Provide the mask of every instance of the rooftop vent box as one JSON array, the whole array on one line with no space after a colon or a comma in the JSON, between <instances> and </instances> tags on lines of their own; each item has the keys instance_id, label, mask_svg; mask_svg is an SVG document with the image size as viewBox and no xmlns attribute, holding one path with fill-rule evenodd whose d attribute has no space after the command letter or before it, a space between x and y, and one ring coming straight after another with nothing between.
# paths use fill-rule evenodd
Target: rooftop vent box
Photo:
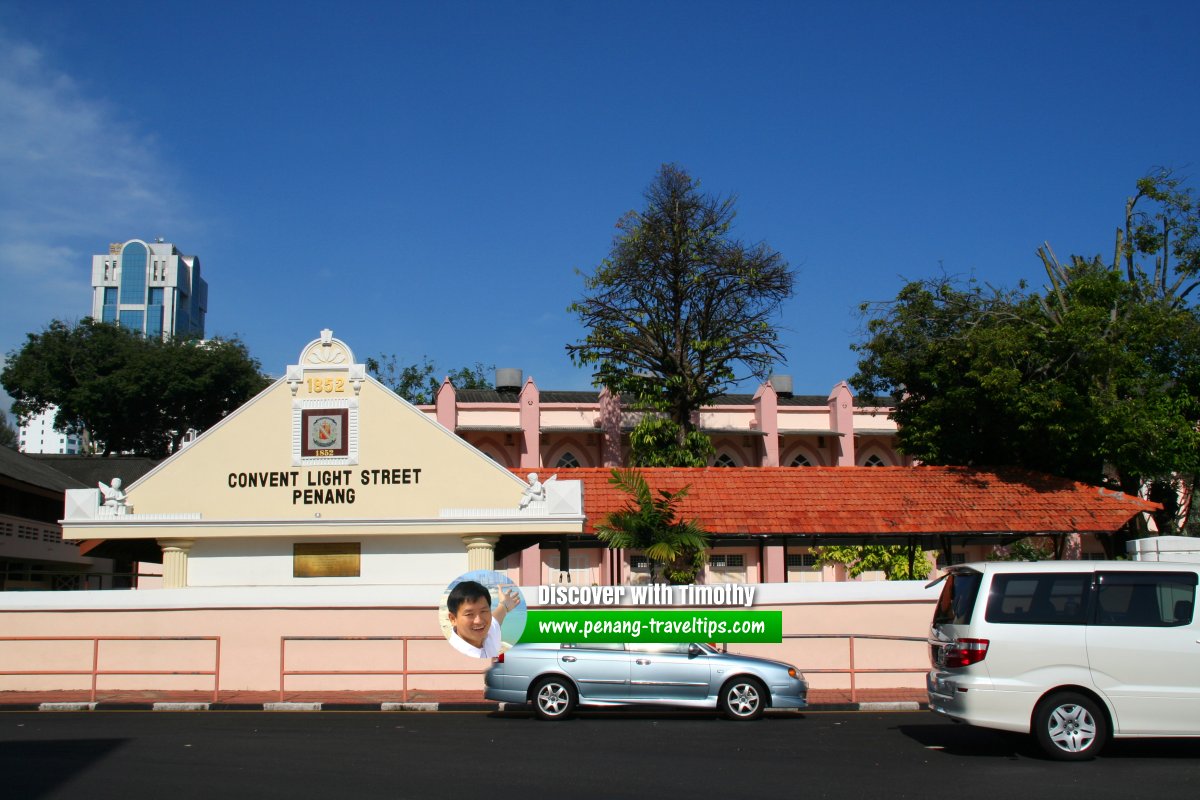
<instances>
[{"instance_id":1,"label":"rooftop vent box","mask_svg":"<svg viewBox=\"0 0 1200 800\"><path fill-rule=\"evenodd\" d=\"M523 370L515 368L497 368L495 371L495 386L496 390L502 392L506 391L517 392L521 389L523 382Z\"/></svg>"},{"instance_id":2,"label":"rooftop vent box","mask_svg":"<svg viewBox=\"0 0 1200 800\"><path fill-rule=\"evenodd\" d=\"M782 397L789 397L793 396L793 380L791 375L776 375L774 374L769 377L769 382L776 394Z\"/></svg>"}]
</instances>

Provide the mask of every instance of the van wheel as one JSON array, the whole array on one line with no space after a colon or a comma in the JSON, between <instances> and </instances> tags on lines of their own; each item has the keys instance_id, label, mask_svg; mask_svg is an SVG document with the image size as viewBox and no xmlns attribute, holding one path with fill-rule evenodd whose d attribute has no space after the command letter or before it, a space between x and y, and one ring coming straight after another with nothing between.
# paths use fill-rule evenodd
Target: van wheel
<instances>
[{"instance_id":1,"label":"van wheel","mask_svg":"<svg viewBox=\"0 0 1200 800\"><path fill-rule=\"evenodd\" d=\"M1077 693L1063 692L1046 697L1038 707L1034 721L1034 733L1043 751L1053 759L1073 761L1093 759L1105 745L1109 735L1107 720L1103 712L1092 699Z\"/></svg>"},{"instance_id":2,"label":"van wheel","mask_svg":"<svg viewBox=\"0 0 1200 800\"><path fill-rule=\"evenodd\" d=\"M722 687L720 698L720 706L723 713L732 720L741 721L755 720L762 716L767 703L766 689L757 679L744 677L732 680Z\"/></svg>"},{"instance_id":3,"label":"van wheel","mask_svg":"<svg viewBox=\"0 0 1200 800\"><path fill-rule=\"evenodd\" d=\"M577 692L569 680L553 677L548 677L540 680L535 686L532 693L533 697L535 712L538 718L551 721L561 720L569 716L577 703Z\"/></svg>"}]
</instances>

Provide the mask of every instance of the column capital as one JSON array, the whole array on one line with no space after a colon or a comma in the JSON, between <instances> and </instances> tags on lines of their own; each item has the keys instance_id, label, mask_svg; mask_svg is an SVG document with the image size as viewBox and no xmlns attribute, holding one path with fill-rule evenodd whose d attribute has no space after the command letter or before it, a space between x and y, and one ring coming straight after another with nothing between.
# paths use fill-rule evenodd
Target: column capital
<instances>
[{"instance_id":1,"label":"column capital","mask_svg":"<svg viewBox=\"0 0 1200 800\"><path fill-rule=\"evenodd\" d=\"M467 561L468 571L485 570L495 570L495 546L500 537L494 536L466 535L461 537L467 551Z\"/></svg>"},{"instance_id":2,"label":"column capital","mask_svg":"<svg viewBox=\"0 0 1200 800\"><path fill-rule=\"evenodd\" d=\"M159 539L158 543L163 551L163 588L183 588L187 586L187 571L188 556L190 549L194 543L194 539L177 538L179 539Z\"/></svg>"}]
</instances>

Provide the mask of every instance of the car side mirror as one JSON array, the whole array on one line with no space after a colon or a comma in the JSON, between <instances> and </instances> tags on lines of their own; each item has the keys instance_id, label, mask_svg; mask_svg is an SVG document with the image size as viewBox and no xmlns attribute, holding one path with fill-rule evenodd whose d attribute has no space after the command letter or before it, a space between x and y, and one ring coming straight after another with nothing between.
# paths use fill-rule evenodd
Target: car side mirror
<instances>
[{"instance_id":1,"label":"car side mirror","mask_svg":"<svg viewBox=\"0 0 1200 800\"><path fill-rule=\"evenodd\" d=\"M688 652L689 657L695 657L703 654L704 652L702 648L698 645L694 643L689 645Z\"/></svg>"}]
</instances>

